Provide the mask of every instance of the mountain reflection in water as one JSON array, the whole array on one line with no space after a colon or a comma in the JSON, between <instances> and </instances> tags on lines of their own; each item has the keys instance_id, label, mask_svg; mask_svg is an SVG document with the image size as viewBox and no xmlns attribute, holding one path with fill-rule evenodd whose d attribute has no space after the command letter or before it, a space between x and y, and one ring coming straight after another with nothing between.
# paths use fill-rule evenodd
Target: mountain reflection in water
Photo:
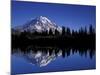
<instances>
[{"instance_id":1,"label":"mountain reflection in water","mask_svg":"<svg viewBox=\"0 0 100 75\"><path fill-rule=\"evenodd\" d=\"M91 60L95 54L95 50L91 48L63 48L49 47L37 47L29 46L26 48L27 47L19 48L14 48L12 51L12 55L21 56L19 57L24 57L26 61L27 59L28 63L38 65L36 66L42 67L47 65L52 61L54 61L57 57L62 56L64 58L65 58L76 53L77 53L81 56L83 56L87 57L87 55L88 53Z\"/></svg>"}]
</instances>

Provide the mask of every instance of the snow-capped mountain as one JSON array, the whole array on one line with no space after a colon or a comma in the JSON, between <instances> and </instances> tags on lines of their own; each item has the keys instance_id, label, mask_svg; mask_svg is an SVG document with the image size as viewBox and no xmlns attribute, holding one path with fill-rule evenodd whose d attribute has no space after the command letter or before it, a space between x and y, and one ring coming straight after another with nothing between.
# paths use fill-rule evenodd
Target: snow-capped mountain
<instances>
[{"instance_id":1,"label":"snow-capped mountain","mask_svg":"<svg viewBox=\"0 0 100 75\"><path fill-rule=\"evenodd\" d=\"M59 32L62 32L62 28L61 27L57 25L46 17L40 16L34 19L32 19L23 25L15 27L14 30L20 31L21 32L25 31L34 32L35 31L40 32L45 31L49 31L50 29L54 32L56 28Z\"/></svg>"}]
</instances>

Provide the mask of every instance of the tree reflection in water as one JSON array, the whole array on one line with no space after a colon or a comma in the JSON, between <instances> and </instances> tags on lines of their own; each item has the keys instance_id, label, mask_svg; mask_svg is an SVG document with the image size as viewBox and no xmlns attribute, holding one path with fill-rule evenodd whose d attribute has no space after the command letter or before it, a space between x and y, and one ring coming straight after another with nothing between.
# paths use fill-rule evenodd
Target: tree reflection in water
<instances>
[{"instance_id":1,"label":"tree reflection in water","mask_svg":"<svg viewBox=\"0 0 100 75\"><path fill-rule=\"evenodd\" d=\"M53 47L39 47L37 46L35 47L31 45L32 46L26 46L20 47L12 48L12 54L20 52L23 54L27 54L31 53L38 54L36 53L40 52L44 54L49 54L50 57L52 54L55 54L55 56L58 56L59 52L61 54L63 58L70 56L72 54L79 53L80 56L84 56L87 57L87 53L89 53L90 58L92 59L95 54L95 49L93 48L84 48L80 47L82 48L78 48L72 47L74 48L70 47L63 48Z\"/></svg>"}]
</instances>

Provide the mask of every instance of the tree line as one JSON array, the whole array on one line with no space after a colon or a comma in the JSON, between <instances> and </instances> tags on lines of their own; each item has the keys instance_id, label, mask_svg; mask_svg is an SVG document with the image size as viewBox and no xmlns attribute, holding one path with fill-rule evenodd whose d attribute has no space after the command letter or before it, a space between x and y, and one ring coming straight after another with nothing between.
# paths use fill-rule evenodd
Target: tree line
<instances>
[{"instance_id":1,"label":"tree line","mask_svg":"<svg viewBox=\"0 0 100 75\"><path fill-rule=\"evenodd\" d=\"M35 31L36 32L29 32L25 31L17 34L13 34L13 31L12 34L12 45L14 46L21 45L25 44L23 45L30 44L34 45L38 46L36 45L43 46L51 46L62 47L66 46L65 47L67 46L70 47L68 46L73 47L84 47L88 48L93 47L95 49L96 36L95 27L94 29L92 25L90 25L88 29L86 27L82 28L82 27L78 30L71 30L70 28L62 26L62 33L60 33L56 28L54 33L50 28L49 32L47 31L46 31L39 33Z\"/></svg>"},{"instance_id":2,"label":"tree line","mask_svg":"<svg viewBox=\"0 0 100 75\"><path fill-rule=\"evenodd\" d=\"M55 30L49 29L49 31L47 30L46 31L38 32L37 31L33 31L33 32L25 31L20 33L20 35L41 35L41 36L49 36L49 35L56 36L56 35L60 35L60 36L77 36L78 35L82 36L82 35L95 35L95 28L93 28L93 26L91 25L89 26L89 28L85 27L83 28L82 27L79 30L75 30L73 29L72 30L69 27L64 27L64 26L62 26L62 31L60 32L56 29ZM12 31L12 35L15 35L15 34L13 34L13 31ZM17 34L16 34L17 35Z\"/></svg>"}]
</instances>

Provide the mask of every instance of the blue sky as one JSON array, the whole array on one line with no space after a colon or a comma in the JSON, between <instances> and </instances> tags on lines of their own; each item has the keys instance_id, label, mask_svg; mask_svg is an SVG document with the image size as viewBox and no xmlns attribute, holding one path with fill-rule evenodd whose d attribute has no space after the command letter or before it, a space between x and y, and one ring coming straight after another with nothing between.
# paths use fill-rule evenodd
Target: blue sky
<instances>
[{"instance_id":1,"label":"blue sky","mask_svg":"<svg viewBox=\"0 0 100 75\"><path fill-rule=\"evenodd\" d=\"M81 27L81 26L83 27L87 26L85 27L89 27L89 24L92 24L95 28L96 22L96 7L94 6L78 5L63 4L47 3L31 2L16 1L12 1L11 16L12 19L11 23L12 27L15 26L22 25L28 21L32 18L35 18L39 16L44 16L48 18L52 21L61 26L64 26L69 27L73 29L77 29Z\"/></svg>"}]
</instances>

